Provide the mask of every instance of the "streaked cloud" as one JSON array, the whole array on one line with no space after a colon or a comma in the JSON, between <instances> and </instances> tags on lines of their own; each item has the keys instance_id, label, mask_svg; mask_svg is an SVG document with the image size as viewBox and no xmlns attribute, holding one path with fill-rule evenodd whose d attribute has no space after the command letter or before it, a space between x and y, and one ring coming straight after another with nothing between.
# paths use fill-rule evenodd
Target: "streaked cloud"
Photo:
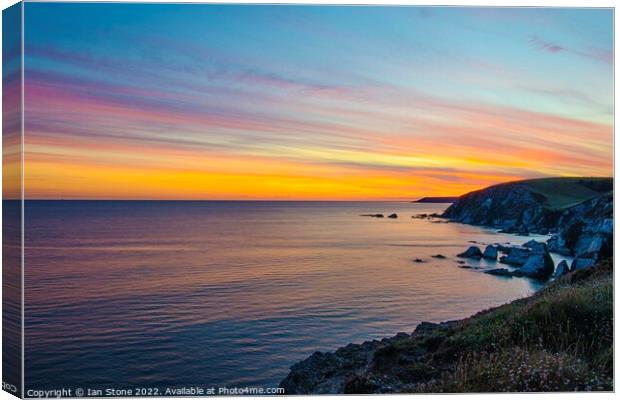
<instances>
[{"instance_id":1,"label":"streaked cloud","mask_svg":"<svg viewBox=\"0 0 620 400\"><path fill-rule=\"evenodd\" d=\"M594 57L583 57L570 48L602 48L601 58L612 48L596 38L575 38L567 27L577 14L532 11L530 23L520 14L496 24L470 10L398 8L201 6L188 13L185 6L129 6L122 17L110 10L118 6L28 3L31 30L26 32L26 179L29 198L126 198L405 199L425 195L454 195L502 181L529 177L612 174L613 125L611 83L612 71ZM607 14L578 14L580 23L600 27ZM83 20L71 17L76 13L97 15L97 25L86 30ZM483 32L470 29L482 20L486 21ZM575 58L573 64L555 60L558 56ZM511 9L493 11L508 18ZM554 55L540 59L540 50Z\"/></svg>"}]
</instances>

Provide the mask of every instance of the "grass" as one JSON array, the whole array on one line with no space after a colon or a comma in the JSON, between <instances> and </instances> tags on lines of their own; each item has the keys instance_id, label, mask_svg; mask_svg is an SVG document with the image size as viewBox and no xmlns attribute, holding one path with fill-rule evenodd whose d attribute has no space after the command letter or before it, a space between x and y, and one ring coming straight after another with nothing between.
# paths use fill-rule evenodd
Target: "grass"
<instances>
[{"instance_id":1,"label":"grass","mask_svg":"<svg viewBox=\"0 0 620 400\"><path fill-rule=\"evenodd\" d=\"M613 182L612 178L596 178L568 177L566 178L548 178L523 181L532 192L543 195L547 200L547 206L556 210L567 208L575 205L583 201L588 200L610 191L613 189Z\"/></svg>"},{"instance_id":2,"label":"grass","mask_svg":"<svg viewBox=\"0 0 620 400\"><path fill-rule=\"evenodd\" d=\"M433 393L549 391L601 390L613 391L613 267L610 259L593 268L577 271L561 278L533 296L481 313L447 327L443 327L390 344L374 354L373 367L363 379L357 376L352 392L364 392L377 391L372 383L380 379L385 380L391 377L393 386L404 392Z\"/></svg>"}]
</instances>

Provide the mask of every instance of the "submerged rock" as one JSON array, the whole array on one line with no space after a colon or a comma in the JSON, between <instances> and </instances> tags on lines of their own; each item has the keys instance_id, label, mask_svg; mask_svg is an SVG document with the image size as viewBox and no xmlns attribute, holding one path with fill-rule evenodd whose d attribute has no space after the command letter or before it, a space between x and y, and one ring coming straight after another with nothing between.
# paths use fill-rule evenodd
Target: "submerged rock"
<instances>
[{"instance_id":1,"label":"submerged rock","mask_svg":"<svg viewBox=\"0 0 620 400\"><path fill-rule=\"evenodd\" d=\"M414 259L414 262L417 263L422 263L426 262L425 260L418 258Z\"/></svg>"},{"instance_id":2,"label":"submerged rock","mask_svg":"<svg viewBox=\"0 0 620 400\"><path fill-rule=\"evenodd\" d=\"M498 255L498 251L496 247L492 245L488 245L485 249L483 254L482 257L486 259L495 260L497 260Z\"/></svg>"},{"instance_id":3,"label":"submerged rock","mask_svg":"<svg viewBox=\"0 0 620 400\"><path fill-rule=\"evenodd\" d=\"M478 259L482 258L482 253L480 249L476 246L470 246L466 251L457 255L457 257L466 258L473 258Z\"/></svg>"},{"instance_id":4,"label":"submerged rock","mask_svg":"<svg viewBox=\"0 0 620 400\"><path fill-rule=\"evenodd\" d=\"M393 213L389 215L388 218L394 218L392 219L398 218L398 215L395 213Z\"/></svg>"},{"instance_id":5,"label":"submerged rock","mask_svg":"<svg viewBox=\"0 0 620 400\"><path fill-rule=\"evenodd\" d=\"M437 254L430 257L433 257L431 258L442 259L446 259L447 257L441 254Z\"/></svg>"}]
</instances>

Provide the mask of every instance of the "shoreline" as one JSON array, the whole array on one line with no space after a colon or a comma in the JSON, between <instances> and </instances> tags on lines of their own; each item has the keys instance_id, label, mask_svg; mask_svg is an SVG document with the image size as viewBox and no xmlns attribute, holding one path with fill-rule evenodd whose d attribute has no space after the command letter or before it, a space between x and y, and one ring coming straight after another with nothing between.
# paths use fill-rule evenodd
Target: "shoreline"
<instances>
[{"instance_id":1,"label":"shoreline","mask_svg":"<svg viewBox=\"0 0 620 400\"><path fill-rule=\"evenodd\" d=\"M493 229L500 233L529 237L531 233L552 236L544 242L529 241L520 246L493 243L483 249L472 245L457 256L464 260L490 260L510 266L483 272L502 277L527 277L544 282L544 286L533 294L458 320L439 323L421 322L411 334L401 332L391 337L344 346L328 353L317 352L290 367L290 372L279 385L289 394L358 394L408 392L431 393L447 392L452 393L510 391L538 391L613 390L613 179L551 178L503 183L461 196L441 214L423 214L412 217L431 221L439 217L446 223L459 223ZM570 264L565 260L555 264L550 252L574 258ZM477 268L459 261L461 268Z\"/></svg>"}]
</instances>

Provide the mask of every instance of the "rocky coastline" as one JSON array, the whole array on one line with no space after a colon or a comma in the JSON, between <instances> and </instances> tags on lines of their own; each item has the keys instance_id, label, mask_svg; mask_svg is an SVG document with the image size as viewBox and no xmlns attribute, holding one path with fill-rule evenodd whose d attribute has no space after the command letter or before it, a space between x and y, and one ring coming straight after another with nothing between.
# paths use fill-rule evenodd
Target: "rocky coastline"
<instances>
[{"instance_id":1,"label":"rocky coastline","mask_svg":"<svg viewBox=\"0 0 620 400\"><path fill-rule=\"evenodd\" d=\"M394 337L348 345L330 353L318 352L292 366L289 374L279 385L289 394L385 393L404 392L433 392L450 391L451 375L460 368L459 357L498 354L516 350L499 348L499 341L506 340L505 347L519 345L511 342L513 335L517 335L523 321L513 320L514 316L504 315L505 311L527 314L540 303L558 301L557 307L579 307L577 303L565 305L562 299L566 291L578 290L582 282L595 281L597 290L612 284L613 226L613 180L601 178L557 178L553 180L534 180L501 184L461 196L440 216L432 215L453 222L492 227L504 232L525 235L532 233L553 235L546 243L531 240L520 247L492 243L483 249L473 245L457 256L464 259L495 259L508 267L484 271L489 274L508 277L525 277L542 280L554 276L555 280L545 289L533 296L482 312L466 319L435 324L423 321L411 334L399 333ZM585 375L574 382L563 377L568 390L606 389L613 384L606 372L576 358ZM480 328L495 318L511 320L513 332L502 332L497 338L472 338L475 344L467 342L470 330L480 336ZM549 252L554 252L574 257L570 266L564 261L555 266ZM606 299L604 324L612 320L610 300ZM551 339L548 346L542 345L541 354L555 349ZM572 309L578 318L584 310ZM578 327L584 321L576 320L571 323ZM550 362L561 356L552 353ZM474 385L474 391L486 391ZM566 287L567 282L576 287ZM457 390L467 390L466 385ZM590 357L585 352L582 358Z\"/></svg>"},{"instance_id":2,"label":"rocky coastline","mask_svg":"<svg viewBox=\"0 0 620 400\"><path fill-rule=\"evenodd\" d=\"M575 261L571 267L584 267L593 265L598 261L613 255L613 182L612 178L555 178L548 179L521 181L497 185L461 196L440 216L450 221L495 228L502 232L526 235L532 233L553 235L547 242L548 251L574 257ZM570 193L555 201L555 190L563 190ZM579 195L570 196L571 192Z\"/></svg>"}]
</instances>

